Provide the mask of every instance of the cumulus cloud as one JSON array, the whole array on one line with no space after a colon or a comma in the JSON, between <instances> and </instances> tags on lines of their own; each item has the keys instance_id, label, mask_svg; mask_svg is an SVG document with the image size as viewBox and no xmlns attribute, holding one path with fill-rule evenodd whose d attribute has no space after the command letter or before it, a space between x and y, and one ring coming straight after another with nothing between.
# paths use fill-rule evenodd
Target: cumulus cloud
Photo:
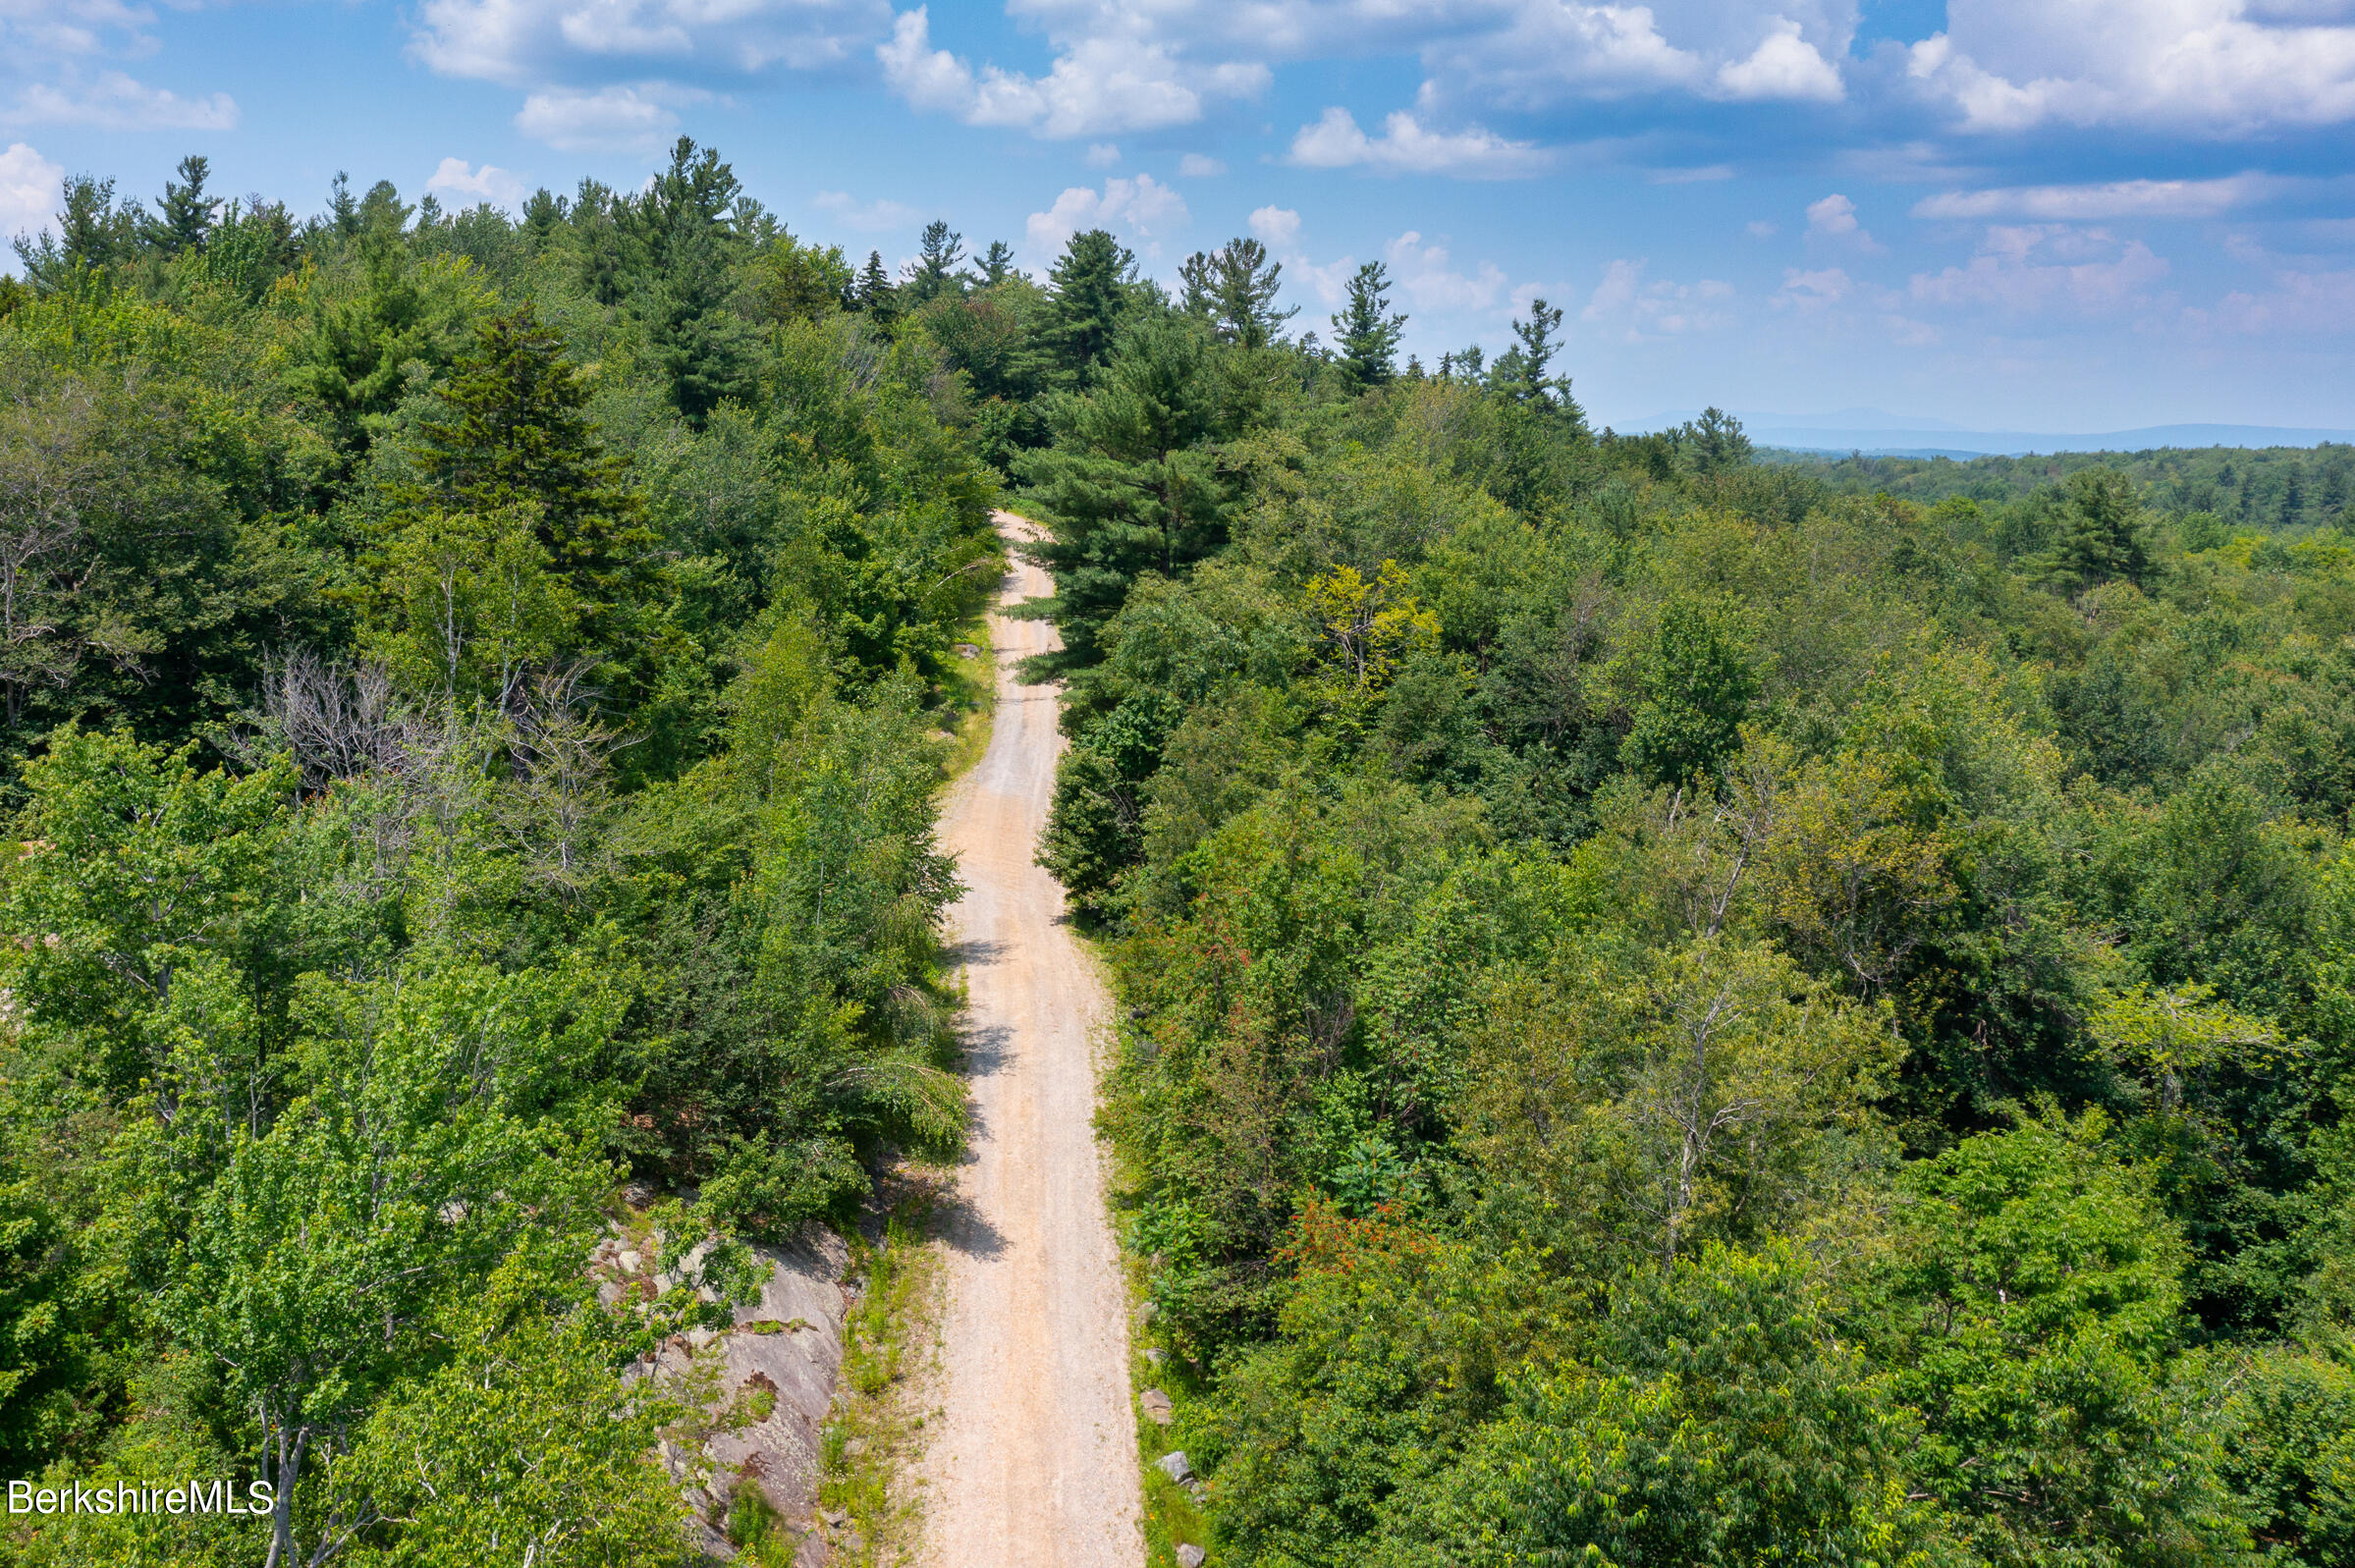
<instances>
[{"instance_id":1,"label":"cumulus cloud","mask_svg":"<svg viewBox=\"0 0 2355 1568\"><path fill-rule=\"evenodd\" d=\"M919 215L915 208L887 198L861 203L846 192L822 190L813 199L814 206L845 226L862 232L878 232L907 228Z\"/></svg>"},{"instance_id":2,"label":"cumulus cloud","mask_svg":"<svg viewBox=\"0 0 2355 1568\"><path fill-rule=\"evenodd\" d=\"M28 144L19 141L0 151L0 238L13 238L20 235L37 235L54 229L54 211L60 202L64 168L44 157Z\"/></svg>"},{"instance_id":3,"label":"cumulus cloud","mask_svg":"<svg viewBox=\"0 0 2355 1568\"><path fill-rule=\"evenodd\" d=\"M1133 180L1120 176L1107 180L1101 191L1085 187L1066 189L1047 211L1034 213L1026 219L1025 238L1032 256L1042 262L1053 259L1075 233L1094 228L1109 229L1143 255L1159 256L1159 240L1183 228L1191 217L1182 198L1173 189L1142 173Z\"/></svg>"},{"instance_id":4,"label":"cumulus cloud","mask_svg":"<svg viewBox=\"0 0 2355 1568\"><path fill-rule=\"evenodd\" d=\"M1265 90L1271 76L1264 62L1221 62L1203 68L1187 63L1166 44L1137 36L1135 27L1079 37L1061 51L1046 77L1035 77L986 64L977 69L949 51L931 46L927 7L898 16L889 36L874 51L888 84L915 108L947 113L971 125L1024 129L1056 137L1149 130L1192 123L1202 117L1205 99L1251 97Z\"/></svg>"},{"instance_id":5,"label":"cumulus cloud","mask_svg":"<svg viewBox=\"0 0 2355 1568\"><path fill-rule=\"evenodd\" d=\"M2355 118L2355 27L2344 6L2255 4L2250 0L2076 0L2061 6L2046 0L1949 0L1946 30L1910 46L1908 72L1923 91L1949 106L1962 130L2016 133L2051 121L2073 126L2128 125L2236 135L2288 127L2334 125Z\"/></svg>"},{"instance_id":6,"label":"cumulus cloud","mask_svg":"<svg viewBox=\"0 0 2355 1568\"><path fill-rule=\"evenodd\" d=\"M2053 312L2099 316L2157 303L2157 290L2169 273L2169 264L2139 241L2120 242L2100 229L2078 230L2054 225L1991 226L1978 254L1965 264L1911 277L1906 291L1916 302L1950 307L1981 307L2015 315Z\"/></svg>"},{"instance_id":7,"label":"cumulus cloud","mask_svg":"<svg viewBox=\"0 0 2355 1568\"><path fill-rule=\"evenodd\" d=\"M555 89L529 94L514 122L521 133L563 151L622 151L648 154L658 151L680 126L679 117L663 99L669 95L656 84L617 85L592 90Z\"/></svg>"},{"instance_id":8,"label":"cumulus cloud","mask_svg":"<svg viewBox=\"0 0 2355 1568\"><path fill-rule=\"evenodd\" d=\"M1179 160L1178 171L1180 176L1188 178L1213 178L1227 174L1227 165L1219 159L1198 153L1187 153Z\"/></svg>"},{"instance_id":9,"label":"cumulus cloud","mask_svg":"<svg viewBox=\"0 0 2355 1568\"><path fill-rule=\"evenodd\" d=\"M1845 95L1840 75L1814 44L1804 39L1799 24L1778 15L1769 33L1748 57L1723 65L1715 77L1721 93L1734 99L1760 100L1769 99L1838 101Z\"/></svg>"},{"instance_id":10,"label":"cumulus cloud","mask_svg":"<svg viewBox=\"0 0 2355 1568\"><path fill-rule=\"evenodd\" d=\"M1869 253L1879 253L1885 248L1860 225L1854 202L1843 193L1832 193L1806 207L1808 238L1839 243Z\"/></svg>"},{"instance_id":11,"label":"cumulus cloud","mask_svg":"<svg viewBox=\"0 0 2355 1568\"><path fill-rule=\"evenodd\" d=\"M2228 331L2253 335L2293 334L2303 339L2321 335L2342 336L2355 331L2355 271L2276 271L2271 287L2260 293L2235 292L2225 296L2213 312L2201 313Z\"/></svg>"},{"instance_id":12,"label":"cumulus cloud","mask_svg":"<svg viewBox=\"0 0 2355 1568\"><path fill-rule=\"evenodd\" d=\"M1975 220L2002 217L2080 222L2135 218L2213 217L2261 199L2288 183L2252 172L2214 180L2137 180L2087 185L2003 188L1943 193L1920 200L1911 211L1918 218Z\"/></svg>"},{"instance_id":13,"label":"cumulus cloud","mask_svg":"<svg viewBox=\"0 0 2355 1568\"><path fill-rule=\"evenodd\" d=\"M1087 149L1084 160L1090 168L1103 168L1115 166L1121 161L1122 153L1117 143L1099 142L1090 145Z\"/></svg>"},{"instance_id":14,"label":"cumulus cloud","mask_svg":"<svg viewBox=\"0 0 2355 1568\"><path fill-rule=\"evenodd\" d=\"M850 66L889 29L889 0L427 0L419 9L411 46L411 56L439 74L523 86L589 81L625 71L643 77L750 79L781 71L823 71Z\"/></svg>"},{"instance_id":15,"label":"cumulus cloud","mask_svg":"<svg viewBox=\"0 0 2355 1568\"><path fill-rule=\"evenodd\" d=\"M1648 262L1642 259L1617 259L1607 264L1604 276L1580 312L1580 319L1605 336L1630 342L1720 327L1732 320L1728 305L1734 291L1725 282L1705 279L1689 285L1664 279L1647 279Z\"/></svg>"},{"instance_id":16,"label":"cumulus cloud","mask_svg":"<svg viewBox=\"0 0 2355 1568\"><path fill-rule=\"evenodd\" d=\"M16 123L77 125L108 130L186 130L224 131L234 129L242 117L238 106L226 92L186 99L166 89L151 87L119 71L107 71L85 83L36 84L26 88L5 118Z\"/></svg>"},{"instance_id":17,"label":"cumulus cloud","mask_svg":"<svg viewBox=\"0 0 2355 1568\"><path fill-rule=\"evenodd\" d=\"M1255 209L1248 215L1247 226L1252 234L1271 246L1281 250L1290 249L1297 244L1301 221L1298 211L1269 204Z\"/></svg>"},{"instance_id":18,"label":"cumulus cloud","mask_svg":"<svg viewBox=\"0 0 2355 1568\"><path fill-rule=\"evenodd\" d=\"M1550 155L1530 142L1507 140L1476 125L1452 134L1428 131L1407 111L1389 114L1382 136L1369 137L1345 108L1329 107L1317 123L1300 128L1291 144L1287 161L1303 167L1325 169L1361 166L1387 173L1443 173L1475 178L1509 178L1533 174L1548 165Z\"/></svg>"},{"instance_id":19,"label":"cumulus cloud","mask_svg":"<svg viewBox=\"0 0 2355 1568\"><path fill-rule=\"evenodd\" d=\"M1855 289L1854 282L1843 268L1834 267L1814 270L1787 269L1783 282L1775 298L1775 305L1810 313L1824 310L1847 298Z\"/></svg>"},{"instance_id":20,"label":"cumulus cloud","mask_svg":"<svg viewBox=\"0 0 2355 1568\"><path fill-rule=\"evenodd\" d=\"M475 171L466 160L457 157L444 157L426 184L429 190L459 206L486 202L502 208L514 208L523 195L523 182L511 172L486 163Z\"/></svg>"},{"instance_id":21,"label":"cumulus cloud","mask_svg":"<svg viewBox=\"0 0 2355 1568\"><path fill-rule=\"evenodd\" d=\"M1436 312L1491 309L1504 297L1508 279L1494 262L1484 261L1469 273L1451 267L1450 252L1444 245L1427 243L1420 232L1409 230L1388 243L1384 254L1397 288L1413 309Z\"/></svg>"}]
</instances>

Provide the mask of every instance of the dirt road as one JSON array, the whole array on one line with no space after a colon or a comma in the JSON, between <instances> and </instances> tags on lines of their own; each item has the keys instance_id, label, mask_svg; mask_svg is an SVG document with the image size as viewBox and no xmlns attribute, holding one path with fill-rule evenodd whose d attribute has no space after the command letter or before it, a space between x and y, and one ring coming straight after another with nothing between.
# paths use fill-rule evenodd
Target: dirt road
<instances>
[{"instance_id":1,"label":"dirt road","mask_svg":"<svg viewBox=\"0 0 2355 1568\"><path fill-rule=\"evenodd\" d=\"M1095 1134L1095 1033L1109 1006L1093 965L1065 925L1062 890L1032 859L1051 797L1060 741L1055 688L1015 683L1018 660L1058 645L1048 622L990 618L999 664L996 719L986 754L950 796L941 831L969 891L951 915L968 978L972 1140L946 1229L948 1295L943 1328L944 1413L927 1423L924 1564L942 1568L1124 1568L1142 1561L1139 1486L1128 1386L1125 1301L1105 1209ZM1016 563L1000 603L1046 594L1049 580L1037 567ZM1000 513L1002 530L1028 526Z\"/></svg>"}]
</instances>

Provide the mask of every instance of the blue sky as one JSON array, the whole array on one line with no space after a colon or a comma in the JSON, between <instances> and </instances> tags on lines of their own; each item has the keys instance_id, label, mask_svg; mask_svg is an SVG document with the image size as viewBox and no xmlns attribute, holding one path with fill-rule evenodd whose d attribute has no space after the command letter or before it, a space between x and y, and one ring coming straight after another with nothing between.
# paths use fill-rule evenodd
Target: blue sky
<instances>
[{"instance_id":1,"label":"blue sky","mask_svg":"<svg viewBox=\"0 0 2355 1568\"><path fill-rule=\"evenodd\" d=\"M0 233L44 223L62 173L92 171L151 197L184 152L205 152L225 192L260 191L316 211L337 170L457 205L597 178L634 186L680 131L721 147L751 190L804 236L904 259L925 220L944 216L975 245L1003 237L1038 267L1074 227L1110 226L1164 279L1190 250L1255 233L1283 259L1296 327L1321 323L1358 261L1386 259L1417 352L1506 341L1512 315L1537 296L1564 308L1575 388L1599 420L1625 422L1705 404L1803 415L1864 406L1982 427L2083 432L2187 420L2355 428L2355 0L0 0Z\"/></svg>"}]
</instances>

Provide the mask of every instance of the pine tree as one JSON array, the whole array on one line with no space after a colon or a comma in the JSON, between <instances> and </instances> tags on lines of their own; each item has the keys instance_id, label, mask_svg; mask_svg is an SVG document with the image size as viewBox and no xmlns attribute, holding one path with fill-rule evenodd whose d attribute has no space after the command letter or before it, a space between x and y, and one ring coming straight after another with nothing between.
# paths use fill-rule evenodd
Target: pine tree
<instances>
[{"instance_id":1,"label":"pine tree","mask_svg":"<svg viewBox=\"0 0 2355 1568\"><path fill-rule=\"evenodd\" d=\"M951 231L944 220L935 220L924 229L920 242L919 258L911 266L906 283L901 292L904 309L913 309L944 294L959 293L965 280L958 269L964 255L960 235Z\"/></svg>"},{"instance_id":2,"label":"pine tree","mask_svg":"<svg viewBox=\"0 0 2355 1568\"><path fill-rule=\"evenodd\" d=\"M1235 238L1208 257L1209 285L1213 315L1223 339L1248 349L1264 348L1273 341L1279 328L1297 312L1297 307L1278 312L1273 306L1281 286L1282 263L1270 260L1264 245L1255 239Z\"/></svg>"},{"instance_id":3,"label":"pine tree","mask_svg":"<svg viewBox=\"0 0 2355 1568\"><path fill-rule=\"evenodd\" d=\"M525 203L520 228L528 248L535 253L546 246L565 224L568 214L569 202L542 186Z\"/></svg>"},{"instance_id":4,"label":"pine tree","mask_svg":"<svg viewBox=\"0 0 2355 1568\"><path fill-rule=\"evenodd\" d=\"M349 172L338 170L331 186L328 221L336 233L345 238L356 237L361 229L358 205L350 189Z\"/></svg>"},{"instance_id":5,"label":"pine tree","mask_svg":"<svg viewBox=\"0 0 2355 1568\"><path fill-rule=\"evenodd\" d=\"M1583 423L1583 412L1570 395L1570 379L1547 373L1561 347L1553 335L1561 325L1563 312L1541 297L1532 300L1529 318L1512 322L1517 345L1504 352L1487 374L1487 386L1546 417L1563 417L1574 426ZM1479 372L1476 348L1462 356L1474 375Z\"/></svg>"},{"instance_id":6,"label":"pine tree","mask_svg":"<svg viewBox=\"0 0 2355 1568\"><path fill-rule=\"evenodd\" d=\"M56 235L44 232L36 242L23 235L16 238L13 245L35 292L47 293L67 285L78 270L95 270L130 260L137 252L141 214L136 200L115 205L113 180L100 181L87 176L70 176L64 183Z\"/></svg>"},{"instance_id":7,"label":"pine tree","mask_svg":"<svg viewBox=\"0 0 2355 1568\"><path fill-rule=\"evenodd\" d=\"M1743 431L1740 421L1713 406L1705 410L1699 420L1687 422L1680 431L1682 443L1691 455L1694 471L1710 474L1749 463L1753 455L1753 444Z\"/></svg>"},{"instance_id":8,"label":"pine tree","mask_svg":"<svg viewBox=\"0 0 2355 1568\"><path fill-rule=\"evenodd\" d=\"M1406 315L1387 313L1389 284L1386 266L1377 260L1361 264L1348 286L1348 298L1343 312L1331 317L1341 349L1341 368L1353 390L1364 391L1385 386L1396 378L1395 354Z\"/></svg>"},{"instance_id":9,"label":"pine tree","mask_svg":"<svg viewBox=\"0 0 2355 1568\"><path fill-rule=\"evenodd\" d=\"M178 164L179 182L167 181L163 194L157 201L157 215L141 224L142 237L149 246L167 255L202 251L214 227L220 205L204 189L209 170L208 159L192 153Z\"/></svg>"},{"instance_id":10,"label":"pine tree","mask_svg":"<svg viewBox=\"0 0 2355 1568\"><path fill-rule=\"evenodd\" d=\"M632 307L647 335L654 358L665 372L674 406L697 425L722 402L750 392L751 332L734 307L735 265L746 245L735 220L741 188L732 169L716 152L684 135L675 142L669 167L629 209L627 224L635 243L637 282Z\"/></svg>"},{"instance_id":11,"label":"pine tree","mask_svg":"<svg viewBox=\"0 0 2355 1568\"><path fill-rule=\"evenodd\" d=\"M1071 664L1087 664L1100 657L1098 635L1141 572L1174 575L1225 542L1236 482L1218 462L1216 444L1233 432L1237 412L1223 392L1214 342L1199 323L1178 312L1140 312L1122 331L1090 393L1064 402L1053 447L1016 458L1015 473L1024 483L1025 504L1051 532L1040 552L1054 573L1056 618Z\"/></svg>"},{"instance_id":12,"label":"pine tree","mask_svg":"<svg viewBox=\"0 0 2355 1568\"><path fill-rule=\"evenodd\" d=\"M1017 275L1013 263L1013 251L1006 242L994 240L978 259L981 288L992 288Z\"/></svg>"},{"instance_id":13,"label":"pine tree","mask_svg":"<svg viewBox=\"0 0 2355 1568\"><path fill-rule=\"evenodd\" d=\"M538 532L556 569L569 578L575 593L592 605L611 605L640 575L655 535L641 522L642 502L626 482L626 461L603 451L586 414L589 388L563 351L562 338L527 305L481 323L472 349L456 361L409 454L424 484L402 499L411 513L428 508L484 514L522 503L536 509Z\"/></svg>"},{"instance_id":14,"label":"pine tree","mask_svg":"<svg viewBox=\"0 0 2355 1568\"><path fill-rule=\"evenodd\" d=\"M1088 385L1109 355L1134 285L1134 258L1109 232L1099 229L1074 235L1048 277L1053 297L1044 335L1065 379Z\"/></svg>"},{"instance_id":15,"label":"pine tree","mask_svg":"<svg viewBox=\"0 0 2355 1568\"><path fill-rule=\"evenodd\" d=\"M879 250L872 250L851 289L850 299L854 308L867 314L877 327L887 327L900 313L899 293L881 259Z\"/></svg>"}]
</instances>

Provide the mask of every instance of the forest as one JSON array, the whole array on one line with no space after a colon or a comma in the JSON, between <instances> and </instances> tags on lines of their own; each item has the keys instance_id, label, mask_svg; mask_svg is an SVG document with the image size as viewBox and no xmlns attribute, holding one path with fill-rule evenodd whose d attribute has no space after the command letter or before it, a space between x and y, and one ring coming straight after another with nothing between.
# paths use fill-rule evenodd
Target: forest
<instances>
[{"instance_id":1,"label":"forest","mask_svg":"<svg viewBox=\"0 0 2355 1568\"><path fill-rule=\"evenodd\" d=\"M2345 452L2156 454L2000 466L1779 460L1715 409L1675 433L1596 431L1573 397L1560 308L1532 301L1506 351L1406 359L1384 267L1361 267L1330 321L1299 322L1256 241L1192 254L1164 288L1106 231L1077 233L1041 278L936 223L902 272L789 234L714 152L684 140L649 185L455 212L339 180L322 214L212 195L197 158L151 203L79 177L0 300L0 777L16 848L0 869L0 1474L210 1475L272 1484L268 1565L684 1562L681 1499L647 1457L678 1411L626 1370L657 1340L726 1309L745 1244L852 1215L886 1162L952 1158L964 1132L936 799L977 697L958 656L1004 562L993 505L1037 520L1067 750L1042 854L1114 977L1120 1009L1101 1121L1142 1326L1202 1494L1146 1477L1154 1545L1182 1531L1227 1565L2344 1565L2355 1544L2355 533L2344 531ZM0 1547L25 1563L250 1564L263 1538L239 1520L87 1516L8 1524ZM616 1310L581 1267L624 1182L659 1194L672 1287Z\"/></svg>"}]
</instances>

